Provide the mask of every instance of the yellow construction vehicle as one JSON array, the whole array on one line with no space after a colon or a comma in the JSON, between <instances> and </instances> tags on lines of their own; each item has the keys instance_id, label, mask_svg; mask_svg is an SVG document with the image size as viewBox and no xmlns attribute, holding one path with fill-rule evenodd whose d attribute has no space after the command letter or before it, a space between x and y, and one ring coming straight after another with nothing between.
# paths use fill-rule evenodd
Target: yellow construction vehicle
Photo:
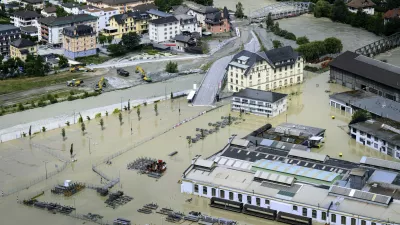
<instances>
[{"instance_id":1,"label":"yellow construction vehicle","mask_svg":"<svg viewBox=\"0 0 400 225\"><path fill-rule=\"evenodd\" d=\"M106 82L104 81L104 77L101 77L101 78L98 83L97 83L95 87L95 91L97 91L101 92L103 87L106 87Z\"/></svg>"},{"instance_id":2,"label":"yellow construction vehicle","mask_svg":"<svg viewBox=\"0 0 400 225\"><path fill-rule=\"evenodd\" d=\"M83 80L77 79L73 79L69 81L67 81L67 86L74 87L80 86L83 82L84 84Z\"/></svg>"},{"instance_id":3,"label":"yellow construction vehicle","mask_svg":"<svg viewBox=\"0 0 400 225\"><path fill-rule=\"evenodd\" d=\"M136 66L136 70L135 71L136 73L140 73L142 77L143 80L147 82L152 82L152 79L146 75L146 73L140 66Z\"/></svg>"}]
</instances>

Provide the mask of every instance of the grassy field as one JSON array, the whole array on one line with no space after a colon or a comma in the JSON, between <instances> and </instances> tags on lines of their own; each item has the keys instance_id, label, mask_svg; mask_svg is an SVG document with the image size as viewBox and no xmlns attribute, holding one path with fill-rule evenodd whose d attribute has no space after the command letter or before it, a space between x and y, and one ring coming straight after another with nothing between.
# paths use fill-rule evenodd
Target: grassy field
<instances>
[{"instance_id":1,"label":"grassy field","mask_svg":"<svg viewBox=\"0 0 400 225\"><path fill-rule=\"evenodd\" d=\"M62 83L72 79L81 78L83 74L79 73L76 73L72 74L69 72L64 72L66 73L61 73L54 75L50 75L43 77L39 77L21 78L4 80L0 80L0 94L5 94L15 92L24 91L32 89L39 88L46 86Z\"/></svg>"},{"instance_id":2,"label":"grassy field","mask_svg":"<svg viewBox=\"0 0 400 225\"><path fill-rule=\"evenodd\" d=\"M87 65L92 64L100 64L110 59L111 59L111 57L95 55L91 56L76 58L76 61L78 61Z\"/></svg>"}]
</instances>

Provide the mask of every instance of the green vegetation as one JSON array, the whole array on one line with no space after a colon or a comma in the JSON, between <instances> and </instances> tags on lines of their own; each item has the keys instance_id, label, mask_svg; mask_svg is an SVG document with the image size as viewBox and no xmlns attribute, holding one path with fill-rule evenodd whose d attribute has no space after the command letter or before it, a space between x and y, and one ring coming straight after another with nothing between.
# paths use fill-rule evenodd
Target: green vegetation
<instances>
[{"instance_id":1,"label":"green vegetation","mask_svg":"<svg viewBox=\"0 0 400 225\"><path fill-rule=\"evenodd\" d=\"M138 49L141 47L140 44L141 39L139 35L138 34L133 32L129 32L129 33L123 35L120 42L117 44L110 44L107 48L108 51L114 56L120 56Z\"/></svg>"},{"instance_id":2,"label":"green vegetation","mask_svg":"<svg viewBox=\"0 0 400 225\"><path fill-rule=\"evenodd\" d=\"M141 111L140 110L140 106L137 107L137 114L139 122L140 120L141 116L140 118Z\"/></svg>"},{"instance_id":3,"label":"green vegetation","mask_svg":"<svg viewBox=\"0 0 400 225\"><path fill-rule=\"evenodd\" d=\"M177 73L178 71L178 64L171 61L170 61L166 64L166 68L165 71L169 73Z\"/></svg>"},{"instance_id":4,"label":"green vegetation","mask_svg":"<svg viewBox=\"0 0 400 225\"><path fill-rule=\"evenodd\" d=\"M118 114L122 111L118 108L115 108L113 112L113 114Z\"/></svg>"},{"instance_id":5,"label":"green vegetation","mask_svg":"<svg viewBox=\"0 0 400 225\"><path fill-rule=\"evenodd\" d=\"M211 66L214 62L215 61L209 61L211 62L207 62L207 63L202 65L200 69L204 70L202 71L207 71Z\"/></svg>"},{"instance_id":6,"label":"green vegetation","mask_svg":"<svg viewBox=\"0 0 400 225\"><path fill-rule=\"evenodd\" d=\"M383 13L390 9L394 5L400 5L400 1L396 1L396 3L386 3L387 7L379 10L373 15L369 15L364 12L360 10L356 13L351 13L348 9L344 1L338 0L334 1L334 4L332 5L327 1L323 0L319 0L316 4L314 8L314 16L318 18L321 17L325 17L329 18L333 21L338 22L349 24L354 27L358 27L363 28L369 31L379 35L379 34L390 35L400 31L400 19L395 19L385 24L384 25ZM377 10L379 9L379 5L386 5L384 4L378 4ZM388 0L392 2L396 0L394 0ZM387 5L391 5L390 7Z\"/></svg>"},{"instance_id":7,"label":"green vegetation","mask_svg":"<svg viewBox=\"0 0 400 225\"><path fill-rule=\"evenodd\" d=\"M166 12L168 12L171 8L173 6L181 5L183 2L183 0L155 0L154 3L158 8L158 10Z\"/></svg>"},{"instance_id":8,"label":"green vegetation","mask_svg":"<svg viewBox=\"0 0 400 225\"><path fill-rule=\"evenodd\" d=\"M202 5L209 6L213 6L213 0L194 0L194 2L195 2Z\"/></svg>"},{"instance_id":9,"label":"green vegetation","mask_svg":"<svg viewBox=\"0 0 400 225\"><path fill-rule=\"evenodd\" d=\"M235 17L238 18L242 18L246 15L244 15L244 10L243 6L241 2L239 2L236 4L236 8Z\"/></svg>"},{"instance_id":10,"label":"green vegetation","mask_svg":"<svg viewBox=\"0 0 400 225\"><path fill-rule=\"evenodd\" d=\"M123 113L119 112L119 116L118 114L120 125L124 124L123 123L123 119L122 114Z\"/></svg>"},{"instance_id":11,"label":"green vegetation","mask_svg":"<svg viewBox=\"0 0 400 225\"><path fill-rule=\"evenodd\" d=\"M343 46L340 40L336 38L332 37L328 38L323 41L315 41L305 44L302 45L296 50L302 54L306 61L310 61L319 59L322 56L328 54L333 54L341 52Z\"/></svg>"},{"instance_id":12,"label":"green vegetation","mask_svg":"<svg viewBox=\"0 0 400 225\"><path fill-rule=\"evenodd\" d=\"M102 131L104 128L104 122L103 118L101 118L99 123L101 127Z\"/></svg>"},{"instance_id":13,"label":"green vegetation","mask_svg":"<svg viewBox=\"0 0 400 225\"><path fill-rule=\"evenodd\" d=\"M96 55L88 56L86 57L82 57L76 58L76 61L78 61L87 65L92 64L100 64L105 62L110 59L111 59L111 57L103 56L99 56L98 54Z\"/></svg>"},{"instance_id":14,"label":"green vegetation","mask_svg":"<svg viewBox=\"0 0 400 225\"><path fill-rule=\"evenodd\" d=\"M309 39L305 36L301 36L303 37L298 37L296 41L297 44L300 45L306 44L309 43Z\"/></svg>"},{"instance_id":15,"label":"green vegetation","mask_svg":"<svg viewBox=\"0 0 400 225\"><path fill-rule=\"evenodd\" d=\"M272 27L273 29L274 23L272 18L272 14L270 12L267 17L266 24L266 29L269 31L271 31Z\"/></svg>"},{"instance_id":16,"label":"green vegetation","mask_svg":"<svg viewBox=\"0 0 400 225\"><path fill-rule=\"evenodd\" d=\"M82 134L83 136L85 134L86 126L85 128L85 123L82 122L81 124L81 128Z\"/></svg>"},{"instance_id":17,"label":"green vegetation","mask_svg":"<svg viewBox=\"0 0 400 225\"><path fill-rule=\"evenodd\" d=\"M254 32L257 38L259 43L260 43L260 50L264 52L267 51L267 50L262 42L260 37L259 36L257 32Z\"/></svg>"},{"instance_id":18,"label":"green vegetation","mask_svg":"<svg viewBox=\"0 0 400 225\"><path fill-rule=\"evenodd\" d=\"M146 53L150 55L155 55L159 53L159 51L155 49L146 49L145 52Z\"/></svg>"},{"instance_id":19,"label":"green vegetation","mask_svg":"<svg viewBox=\"0 0 400 225\"><path fill-rule=\"evenodd\" d=\"M154 105L154 110L156 114L157 117L158 115L158 106L156 102Z\"/></svg>"},{"instance_id":20,"label":"green vegetation","mask_svg":"<svg viewBox=\"0 0 400 225\"><path fill-rule=\"evenodd\" d=\"M292 33L282 29L279 27L279 23L277 22L275 22L275 24L270 29L275 35L280 36L286 39L296 41L296 36Z\"/></svg>"},{"instance_id":21,"label":"green vegetation","mask_svg":"<svg viewBox=\"0 0 400 225\"><path fill-rule=\"evenodd\" d=\"M43 126L42 128L42 132L46 132L46 127Z\"/></svg>"},{"instance_id":22,"label":"green vegetation","mask_svg":"<svg viewBox=\"0 0 400 225\"><path fill-rule=\"evenodd\" d=\"M276 50L276 48L280 48L284 46L283 45L279 40L273 40L273 42L272 40L273 46Z\"/></svg>"},{"instance_id":23,"label":"green vegetation","mask_svg":"<svg viewBox=\"0 0 400 225\"><path fill-rule=\"evenodd\" d=\"M78 123L83 123L83 118L81 114L79 113Z\"/></svg>"},{"instance_id":24,"label":"green vegetation","mask_svg":"<svg viewBox=\"0 0 400 225\"><path fill-rule=\"evenodd\" d=\"M66 128L62 128L61 133L63 140L64 142L66 134L65 129Z\"/></svg>"},{"instance_id":25,"label":"green vegetation","mask_svg":"<svg viewBox=\"0 0 400 225\"><path fill-rule=\"evenodd\" d=\"M364 110L357 110L352 116L352 118L349 124L350 126L350 124L354 124L359 122L363 122L372 118L370 113Z\"/></svg>"},{"instance_id":26,"label":"green vegetation","mask_svg":"<svg viewBox=\"0 0 400 225\"><path fill-rule=\"evenodd\" d=\"M95 118L101 118L101 113L97 113L95 116Z\"/></svg>"}]
</instances>

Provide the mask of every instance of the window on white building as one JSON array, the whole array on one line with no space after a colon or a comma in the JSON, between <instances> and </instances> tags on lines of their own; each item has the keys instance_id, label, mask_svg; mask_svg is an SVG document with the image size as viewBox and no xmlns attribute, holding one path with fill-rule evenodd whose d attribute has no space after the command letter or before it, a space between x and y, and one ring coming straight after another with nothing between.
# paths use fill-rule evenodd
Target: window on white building
<instances>
[{"instance_id":1,"label":"window on white building","mask_svg":"<svg viewBox=\"0 0 400 225\"><path fill-rule=\"evenodd\" d=\"M326 219L326 212L322 212L321 215L321 219L325 221Z\"/></svg>"},{"instance_id":2,"label":"window on white building","mask_svg":"<svg viewBox=\"0 0 400 225\"><path fill-rule=\"evenodd\" d=\"M307 208L303 208L302 210L302 214L303 216L307 216L308 212L307 214Z\"/></svg>"},{"instance_id":3,"label":"window on white building","mask_svg":"<svg viewBox=\"0 0 400 225\"><path fill-rule=\"evenodd\" d=\"M351 225L356 225L356 219L355 218L351 218Z\"/></svg>"},{"instance_id":4,"label":"window on white building","mask_svg":"<svg viewBox=\"0 0 400 225\"><path fill-rule=\"evenodd\" d=\"M229 192L229 199L232 200L234 199L234 193L233 192Z\"/></svg>"},{"instance_id":5,"label":"window on white building","mask_svg":"<svg viewBox=\"0 0 400 225\"><path fill-rule=\"evenodd\" d=\"M298 209L298 206L294 205L293 206L292 210L295 211L299 210Z\"/></svg>"},{"instance_id":6,"label":"window on white building","mask_svg":"<svg viewBox=\"0 0 400 225\"><path fill-rule=\"evenodd\" d=\"M238 201L241 202L242 202L242 194L238 194Z\"/></svg>"},{"instance_id":7,"label":"window on white building","mask_svg":"<svg viewBox=\"0 0 400 225\"><path fill-rule=\"evenodd\" d=\"M194 192L197 193L199 192L199 188L197 184L194 186Z\"/></svg>"},{"instance_id":8,"label":"window on white building","mask_svg":"<svg viewBox=\"0 0 400 225\"><path fill-rule=\"evenodd\" d=\"M261 202L260 198L256 198L256 205L259 206L260 206Z\"/></svg>"},{"instance_id":9,"label":"window on white building","mask_svg":"<svg viewBox=\"0 0 400 225\"><path fill-rule=\"evenodd\" d=\"M247 203L250 204L252 203L252 197L251 196L247 196Z\"/></svg>"},{"instance_id":10,"label":"window on white building","mask_svg":"<svg viewBox=\"0 0 400 225\"><path fill-rule=\"evenodd\" d=\"M336 214L331 214L331 221L332 223L336 223Z\"/></svg>"},{"instance_id":11,"label":"window on white building","mask_svg":"<svg viewBox=\"0 0 400 225\"><path fill-rule=\"evenodd\" d=\"M207 186L203 186L203 194L206 195L207 195L208 190Z\"/></svg>"},{"instance_id":12,"label":"window on white building","mask_svg":"<svg viewBox=\"0 0 400 225\"><path fill-rule=\"evenodd\" d=\"M312 210L312 218L317 218L317 211L316 210Z\"/></svg>"},{"instance_id":13,"label":"window on white building","mask_svg":"<svg viewBox=\"0 0 400 225\"><path fill-rule=\"evenodd\" d=\"M346 224L346 217L345 216L341 216L341 224L344 225Z\"/></svg>"},{"instance_id":14,"label":"window on white building","mask_svg":"<svg viewBox=\"0 0 400 225\"><path fill-rule=\"evenodd\" d=\"M210 189L212 190L212 196L215 197L216 195L216 189L214 188Z\"/></svg>"}]
</instances>

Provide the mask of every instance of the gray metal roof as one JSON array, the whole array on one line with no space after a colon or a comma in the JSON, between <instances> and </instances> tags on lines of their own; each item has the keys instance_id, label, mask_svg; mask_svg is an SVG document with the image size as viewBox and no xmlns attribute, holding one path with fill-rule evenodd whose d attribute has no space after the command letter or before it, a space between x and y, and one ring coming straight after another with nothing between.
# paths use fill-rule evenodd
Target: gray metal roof
<instances>
[{"instance_id":1,"label":"gray metal roof","mask_svg":"<svg viewBox=\"0 0 400 225\"><path fill-rule=\"evenodd\" d=\"M329 95L330 99L350 104L361 99L368 97L375 96L373 93L364 91L362 90L353 90L351 91L342 92L340 93L336 93Z\"/></svg>"},{"instance_id":2,"label":"gray metal roof","mask_svg":"<svg viewBox=\"0 0 400 225\"><path fill-rule=\"evenodd\" d=\"M150 9L146 12L149 14L155 15L161 17L167 17L172 16L171 14L161 11L160 11L156 9Z\"/></svg>"},{"instance_id":3,"label":"gray metal roof","mask_svg":"<svg viewBox=\"0 0 400 225\"><path fill-rule=\"evenodd\" d=\"M263 101L272 103L282 99L286 97L288 95L276 92L266 91L248 88L247 88L234 93L233 96L236 97L248 98L249 99Z\"/></svg>"},{"instance_id":4,"label":"gray metal roof","mask_svg":"<svg viewBox=\"0 0 400 225\"><path fill-rule=\"evenodd\" d=\"M329 190L329 195L339 196L344 197L350 199L367 202L373 204L388 206L391 202L394 199L390 196L387 196L358 190L332 185Z\"/></svg>"},{"instance_id":5,"label":"gray metal roof","mask_svg":"<svg viewBox=\"0 0 400 225\"><path fill-rule=\"evenodd\" d=\"M369 120L371 121L361 122L349 125L351 127L364 132L378 138L387 142L394 145L400 146L400 134L399 134L387 129L382 128L383 123L377 121Z\"/></svg>"},{"instance_id":6,"label":"gray metal roof","mask_svg":"<svg viewBox=\"0 0 400 225\"><path fill-rule=\"evenodd\" d=\"M205 14L219 12L219 9L212 6L206 6L198 4L194 2L186 1L185 4L186 6L194 11L198 12L199 13Z\"/></svg>"},{"instance_id":7,"label":"gray metal roof","mask_svg":"<svg viewBox=\"0 0 400 225\"><path fill-rule=\"evenodd\" d=\"M259 170L255 172L254 178L260 180L269 181L275 183L285 184L288 185L292 185L295 180L295 177L291 176L279 175L279 174L260 171Z\"/></svg>"},{"instance_id":8,"label":"gray metal roof","mask_svg":"<svg viewBox=\"0 0 400 225\"><path fill-rule=\"evenodd\" d=\"M203 167L210 168L210 170L213 166L215 162L210 160L206 160L198 158L195 162L194 165L200 166Z\"/></svg>"},{"instance_id":9,"label":"gray metal roof","mask_svg":"<svg viewBox=\"0 0 400 225\"><path fill-rule=\"evenodd\" d=\"M34 11L24 10L22 11L18 11L13 13L13 15L18 17L25 18L25 19L32 18L32 19L41 17L41 15Z\"/></svg>"},{"instance_id":10,"label":"gray metal roof","mask_svg":"<svg viewBox=\"0 0 400 225\"><path fill-rule=\"evenodd\" d=\"M375 95L373 96L356 100L350 103L353 107L355 107L366 110L378 116L388 118L395 121L400 122L400 102L393 101L389 99L379 96ZM399 75L399 79L400 81L400 77Z\"/></svg>"},{"instance_id":11,"label":"gray metal roof","mask_svg":"<svg viewBox=\"0 0 400 225\"><path fill-rule=\"evenodd\" d=\"M374 172L368 180L367 182L372 184L373 183L391 184L395 179L397 177L398 173L381 170L375 170Z\"/></svg>"},{"instance_id":12,"label":"gray metal roof","mask_svg":"<svg viewBox=\"0 0 400 225\"><path fill-rule=\"evenodd\" d=\"M275 131L279 132L279 130L290 131L291 134L296 133L300 134L297 136L317 136L321 134L321 133L325 131L326 130L322 128L318 128L304 125L295 124L291 123L282 123L275 127Z\"/></svg>"},{"instance_id":13,"label":"gray metal roof","mask_svg":"<svg viewBox=\"0 0 400 225\"><path fill-rule=\"evenodd\" d=\"M164 24L169 23L176 22L179 20L173 16L169 16L167 17L162 17L157 19L151 20L150 19L149 23L158 24Z\"/></svg>"},{"instance_id":14,"label":"gray metal roof","mask_svg":"<svg viewBox=\"0 0 400 225\"><path fill-rule=\"evenodd\" d=\"M265 52L265 54L268 58L274 65L276 67L280 67L292 64L294 64L294 63L299 55L297 52L295 52L291 46L286 46L284 47L270 50ZM279 63L279 65L276 64Z\"/></svg>"},{"instance_id":15,"label":"gray metal roof","mask_svg":"<svg viewBox=\"0 0 400 225\"><path fill-rule=\"evenodd\" d=\"M362 56L353 52L347 51L335 58L330 64L331 67L334 67L348 72L370 80L383 84L396 89L400 89L400 74L398 69L393 65L381 62L377 62L377 60L371 59L365 59L368 57Z\"/></svg>"},{"instance_id":16,"label":"gray metal roof","mask_svg":"<svg viewBox=\"0 0 400 225\"><path fill-rule=\"evenodd\" d=\"M307 159L323 162L327 159L328 156L326 155L321 154L317 153L304 151L293 149L289 152L288 156L291 157L295 157Z\"/></svg>"},{"instance_id":17,"label":"gray metal roof","mask_svg":"<svg viewBox=\"0 0 400 225\"><path fill-rule=\"evenodd\" d=\"M1 24L0 27L0 31L5 31L10 30L19 29L19 28L13 25L9 24Z\"/></svg>"},{"instance_id":18,"label":"gray metal roof","mask_svg":"<svg viewBox=\"0 0 400 225\"><path fill-rule=\"evenodd\" d=\"M361 164L369 165L371 166L383 168L398 171L400 171L400 163L398 162L391 161L380 159L363 156L360 161Z\"/></svg>"}]
</instances>

